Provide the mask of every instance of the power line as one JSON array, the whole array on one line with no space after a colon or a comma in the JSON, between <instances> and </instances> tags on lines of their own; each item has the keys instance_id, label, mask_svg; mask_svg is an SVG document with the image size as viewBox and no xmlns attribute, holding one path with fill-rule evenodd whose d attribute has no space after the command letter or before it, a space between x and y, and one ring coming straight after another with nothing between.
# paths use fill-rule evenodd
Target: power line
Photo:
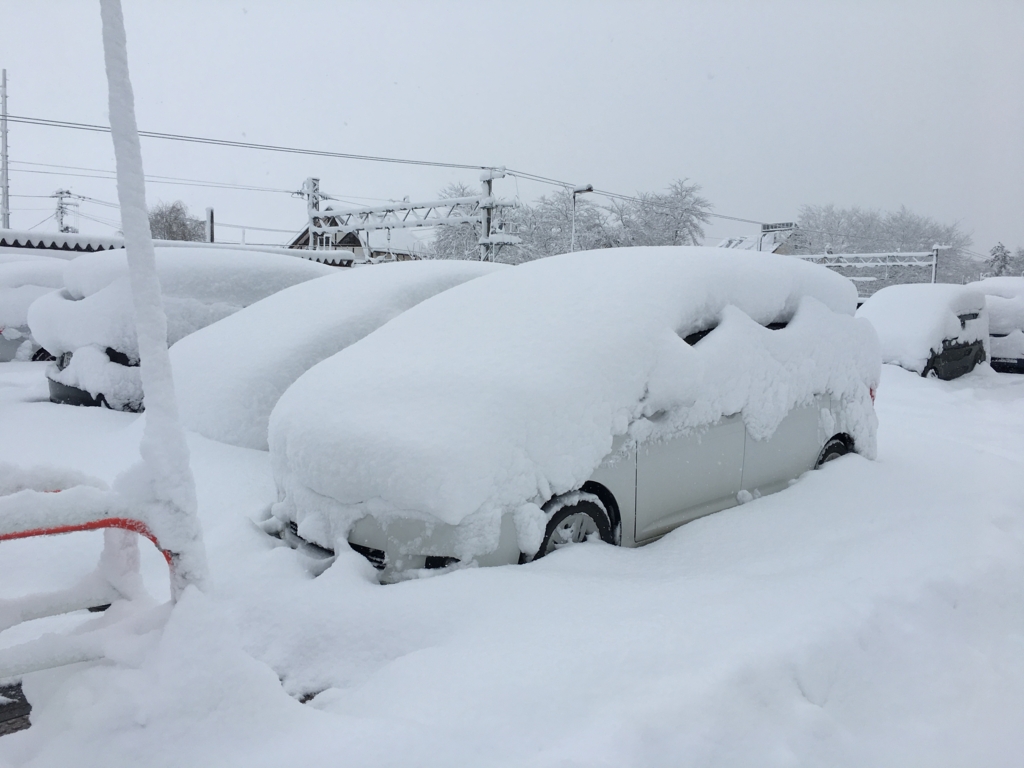
<instances>
[{"instance_id":1,"label":"power line","mask_svg":"<svg viewBox=\"0 0 1024 768\"><path fill-rule=\"evenodd\" d=\"M344 159L460 169L485 170L490 166L461 164L447 162L418 160L346 153L238 141L160 132L141 131L137 134L142 137L228 147L255 149L291 154L297 154ZM109 126L9 115L7 120L18 123L105 133L111 132Z\"/></svg>"},{"instance_id":2,"label":"power line","mask_svg":"<svg viewBox=\"0 0 1024 768\"><path fill-rule=\"evenodd\" d=\"M29 228L27 231L30 231L34 229L44 223L51 218L55 217L55 213L51 213L50 215L45 218L41 221Z\"/></svg>"}]
</instances>

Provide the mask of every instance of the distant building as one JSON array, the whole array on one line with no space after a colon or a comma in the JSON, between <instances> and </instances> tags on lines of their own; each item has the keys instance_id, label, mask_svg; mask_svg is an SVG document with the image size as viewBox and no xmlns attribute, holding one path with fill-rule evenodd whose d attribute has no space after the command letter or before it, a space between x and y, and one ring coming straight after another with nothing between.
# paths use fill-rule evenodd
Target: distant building
<instances>
[{"instance_id":1,"label":"distant building","mask_svg":"<svg viewBox=\"0 0 1024 768\"><path fill-rule=\"evenodd\" d=\"M717 247L791 255L801 252L800 244L802 240L802 234L797 223L788 222L772 224L761 224L761 234L754 236L746 236L727 238L719 243Z\"/></svg>"},{"instance_id":2,"label":"distant building","mask_svg":"<svg viewBox=\"0 0 1024 768\"><path fill-rule=\"evenodd\" d=\"M288 248L306 250L302 257L329 265L348 267L360 263L375 263L418 260L421 256L410 249L374 246L366 247L355 232L347 233L333 243L328 240L331 235L324 235L322 240L317 241L315 248L310 249L310 232L308 227L288 244Z\"/></svg>"}]
</instances>

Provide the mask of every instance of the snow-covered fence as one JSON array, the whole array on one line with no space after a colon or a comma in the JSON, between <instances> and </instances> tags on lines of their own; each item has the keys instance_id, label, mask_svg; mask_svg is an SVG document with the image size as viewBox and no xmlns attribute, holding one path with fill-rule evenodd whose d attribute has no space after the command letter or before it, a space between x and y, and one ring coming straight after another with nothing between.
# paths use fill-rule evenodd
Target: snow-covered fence
<instances>
[{"instance_id":1,"label":"snow-covered fence","mask_svg":"<svg viewBox=\"0 0 1024 768\"><path fill-rule=\"evenodd\" d=\"M161 526L151 524L133 502L122 494L108 489L102 481L64 470L47 468L23 469L3 464L0 470L0 542L25 538L104 529L104 546L97 569L71 588L0 601L0 631L30 620L136 599L145 595L141 581L136 534L147 537L163 555L171 571L172 585L178 557L173 548L163 544L157 534ZM15 677L28 672L102 657L102 643L96 642L90 632L63 637L51 636L0 651L0 679Z\"/></svg>"}]
</instances>

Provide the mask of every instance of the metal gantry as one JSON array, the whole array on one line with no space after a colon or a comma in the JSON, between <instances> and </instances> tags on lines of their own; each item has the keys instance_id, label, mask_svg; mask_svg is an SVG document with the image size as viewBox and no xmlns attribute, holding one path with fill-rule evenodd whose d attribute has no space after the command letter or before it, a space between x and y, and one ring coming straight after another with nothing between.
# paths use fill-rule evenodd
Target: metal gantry
<instances>
[{"instance_id":1,"label":"metal gantry","mask_svg":"<svg viewBox=\"0 0 1024 768\"><path fill-rule=\"evenodd\" d=\"M939 247L935 247L931 251L923 252L844 253L838 254L825 254L797 255L798 258L833 268L850 268L854 269L886 267L922 267L931 269L931 282L935 283Z\"/></svg>"},{"instance_id":2,"label":"metal gantry","mask_svg":"<svg viewBox=\"0 0 1024 768\"><path fill-rule=\"evenodd\" d=\"M345 235L356 233L368 254L368 235L371 231L443 226L478 226L480 231L481 260L490 260L494 246L517 244L519 238L501 231L494 231L495 211L515 204L493 197L492 180L504 177L504 169L488 169L481 174L483 189L480 196L452 198L423 202L398 201L376 206L353 208L320 207L322 203L330 198L320 192L319 179L307 178L300 192L306 197L309 222L309 249L335 249Z\"/></svg>"}]
</instances>

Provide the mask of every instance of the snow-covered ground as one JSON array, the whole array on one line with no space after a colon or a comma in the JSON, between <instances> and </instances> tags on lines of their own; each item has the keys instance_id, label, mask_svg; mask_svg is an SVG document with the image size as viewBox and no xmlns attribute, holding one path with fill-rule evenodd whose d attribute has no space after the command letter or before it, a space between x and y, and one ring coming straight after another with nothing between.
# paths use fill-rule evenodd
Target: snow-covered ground
<instances>
[{"instance_id":1,"label":"snow-covered ground","mask_svg":"<svg viewBox=\"0 0 1024 768\"><path fill-rule=\"evenodd\" d=\"M926 379L885 365L876 403L879 422L877 462L851 455L806 475L786 491L685 525L649 547L627 551L595 543L562 550L531 565L477 569L381 587L359 555L346 554L316 579L298 554L266 536L252 522L276 497L267 454L188 435L211 571L206 594L189 590L164 622L166 607L153 605L151 621L107 650L112 660L28 675L23 686L34 707L32 729L0 738L0 765L678 766L682 765L1017 766L1024 751L1024 423L1024 377L995 374L985 365L953 383ZM107 480L136 460L143 415L49 404L42 363L0 365L0 463L64 465ZM0 544L0 598L69 584L94 568L102 542L99 533ZM85 613L26 624L0 634L1 645L111 617ZM153 548L143 542L145 582L157 600L167 600L167 570Z\"/></svg>"}]
</instances>

